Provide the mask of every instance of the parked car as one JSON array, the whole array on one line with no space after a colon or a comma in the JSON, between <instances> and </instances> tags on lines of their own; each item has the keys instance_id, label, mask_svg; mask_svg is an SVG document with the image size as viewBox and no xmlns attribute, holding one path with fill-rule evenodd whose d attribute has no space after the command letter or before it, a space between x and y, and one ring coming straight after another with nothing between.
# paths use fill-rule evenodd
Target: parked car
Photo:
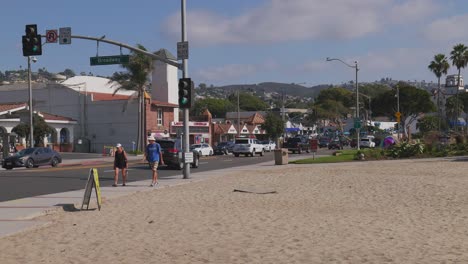
<instances>
[{"instance_id":1,"label":"parked car","mask_svg":"<svg viewBox=\"0 0 468 264\"><path fill-rule=\"evenodd\" d=\"M54 167L58 166L62 162L62 158L60 154L54 150L44 147L36 147L32 148L27 148L20 151L11 156L5 158L2 162L2 167L8 170L10 170L16 167L24 167L28 168L37 167L44 165L50 165Z\"/></svg>"},{"instance_id":2,"label":"parked car","mask_svg":"<svg viewBox=\"0 0 468 264\"><path fill-rule=\"evenodd\" d=\"M234 142L230 141L228 142L222 142L218 143L214 149L214 154L227 155L228 153L232 152L233 146L234 146Z\"/></svg>"},{"instance_id":3,"label":"parked car","mask_svg":"<svg viewBox=\"0 0 468 264\"><path fill-rule=\"evenodd\" d=\"M157 139L156 142L160 144L162 151L164 163L169 167L173 167L178 169L182 169L184 165L182 158L182 147L181 140L177 139ZM191 164L191 168L199 168L199 161L200 155L198 151L192 151L193 155L193 161Z\"/></svg>"},{"instance_id":4,"label":"parked car","mask_svg":"<svg viewBox=\"0 0 468 264\"><path fill-rule=\"evenodd\" d=\"M261 156L265 155L264 154L264 147L257 139L249 138L236 138L235 140L235 144L233 150L234 156L238 158L240 154L244 154L247 158L248 155L253 156L258 153Z\"/></svg>"},{"instance_id":5,"label":"parked car","mask_svg":"<svg viewBox=\"0 0 468 264\"><path fill-rule=\"evenodd\" d=\"M365 137L360 140L360 148L374 148L376 145L373 138L371 137Z\"/></svg>"},{"instance_id":6,"label":"parked car","mask_svg":"<svg viewBox=\"0 0 468 264\"><path fill-rule=\"evenodd\" d=\"M268 140L264 140L259 142L264 146L264 150L270 152L276 148L276 143L274 141Z\"/></svg>"},{"instance_id":7,"label":"parked car","mask_svg":"<svg viewBox=\"0 0 468 264\"><path fill-rule=\"evenodd\" d=\"M302 151L306 151L308 154L310 151L310 143L308 138L306 137L294 137L292 138L288 138L286 142L283 143L283 148L287 148L289 150L287 151L292 151L293 155L296 152L301 155Z\"/></svg>"},{"instance_id":8,"label":"parked car","mask_svg":"<svg viewBox=\"0 0 468 264\"><path fill-rule=\"evenodd\" d=\"M319 148L324 148L328 147L329 142L330 144L330 140L331 139L322 137L321 139L320 137L318 144Z\"/></svg>"},{"instance_id":9,"label":"parked car","mask_svg":"<svg viewBox=\"0 0 468 264\"><path fill-rule=\"evenodd\" d=\"M194 144L190 146L190 150L198 151L199 152L201 156L210 156L214 154L214 150L213 149L210 145L206 143L201 143L203 144Z\"/></svg>"},{"instance_id":10,"label":"parked car","mask_svg":"<svg viewBox=\"0 0 468 264\"><path fill-rule=\"evenodd\" d=\"M339 139L335 139L331 141L330 141L328 145L328 149L339 149L337 150L343 149L343 143L342 141L341 143Z\"/></svg>"}]
</instances>

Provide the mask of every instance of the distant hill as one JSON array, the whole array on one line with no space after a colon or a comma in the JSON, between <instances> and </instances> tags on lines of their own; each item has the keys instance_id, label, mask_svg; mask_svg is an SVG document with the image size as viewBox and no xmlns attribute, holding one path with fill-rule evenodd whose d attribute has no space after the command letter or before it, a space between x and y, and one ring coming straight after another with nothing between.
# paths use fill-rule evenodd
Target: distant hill
<instances>
[{"instance_id":1,"label":"distant hill","mask_svg":"<svg viewBox=\"0 0 468 264\"><path fill-rule=\"evenodd\" d=\"M204 88L200 88L200 90L196 93L205 93L221 95L228 96L228 95L238 91L251 92L260 96L266 93L276 93L281 94L284 92L285 95L301 97L309 97L313 98L323 89L329 88L331 85L321 85L310 87L306 87L301 85L295 84L280 83L270 82L263 82L265 83L253 84L239 84L223 86L218 87L214 86Z\"/></svg>"}]
</instances>

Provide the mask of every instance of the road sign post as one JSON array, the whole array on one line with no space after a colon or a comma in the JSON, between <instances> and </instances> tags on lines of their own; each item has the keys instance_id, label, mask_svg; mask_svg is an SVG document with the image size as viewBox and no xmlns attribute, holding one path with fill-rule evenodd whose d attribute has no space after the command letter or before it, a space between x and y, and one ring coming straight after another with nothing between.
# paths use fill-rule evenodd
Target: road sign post
<instances>
[{"instance_id":1,"label":"road sign post","mask_svg":"<svg viewBox=\"0 0 468 264\"><path fill-rule=\"evenodd\" d=\"M55 30L46 30L46 43L57 43L58 37L58 32L55 28Z\"/></svg>"},{"instance_id":2,"label":"road sign post","mask_svg":"<svg viewBox=\"0 0 468 264\"><path fill-rule=\"evenodd\" d=\"M64 28L59 28L59 44L71 44L71 27L66 27Z\"/></svg>"}]
</instances>

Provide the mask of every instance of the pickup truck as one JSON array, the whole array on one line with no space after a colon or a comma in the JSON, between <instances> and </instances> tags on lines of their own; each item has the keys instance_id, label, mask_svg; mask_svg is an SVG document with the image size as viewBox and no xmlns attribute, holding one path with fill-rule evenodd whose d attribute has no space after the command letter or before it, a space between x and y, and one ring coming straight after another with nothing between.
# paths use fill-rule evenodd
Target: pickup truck
<instances>
[{"instance_id":1,"label":"pickup truck","mask_svg":"<svg viewBox=\"0 0 468 264\"><path fill-rule=\"evenodd\" d=\"M261 156L265 155L264 154L264 147L257 139L247 138L236 138L235 141L233 149L233 153L235 157L239 157L240 154L244 154L247 158L248 155L253 156L258 153Z\"/></svg>"},{"instance_id":2,"label":"pickup truck","mask_svg":"<svg viewBox=\"0 0 468 264\"><path fill-rule=\"evenodd\" d=\"M302 152L302 151L306 151L308 154L310 151L310 144L309 140L305 137L294 137L287 139L288 140L283 143L283 148L287 148L289 150L287 151L292 151L293 154L297 152L299 154L303 153Z\"/></svg>"}]
</instances>

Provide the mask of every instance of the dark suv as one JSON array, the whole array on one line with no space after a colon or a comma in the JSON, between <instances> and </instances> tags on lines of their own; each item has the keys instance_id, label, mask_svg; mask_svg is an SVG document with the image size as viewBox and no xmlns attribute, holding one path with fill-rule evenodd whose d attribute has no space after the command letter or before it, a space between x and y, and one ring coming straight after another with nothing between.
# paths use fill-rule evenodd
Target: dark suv
<instances>
[{"instance_id":1,"label":"dark suv","mask_svg":"<svg viewBox=\"0 0 468 264\"><path fill-rule=\"evenodd\" d=\"M233 146L234 146L234 142L230 141L228 142L222 142L218 143L214 149L214 154L218 154L223 155L223 154L227 155L228 153L232 152Z\"/></svg>"},{"instance_id":2,"label":"dark suv","mask_svg":"<svg viewBox=\"0 0 468 264\"><path fill-rule=\"evenodd\" d=\"M173 167L177 169L183 169L182 152L182 145L180 140L176 139L157 139L156 142L160 144L162 150L164 163L169 167ZM198 168L200 155L197 151L192 151L193 155L193 161L191 164L191 168Z\"/></svg>"},{"instance_id":3,"label":"dark suv","mask_svg":"<svg viewBox=\"0 0 468 264\"><path fill-rule=\"evenodd\" d=\"M286 148L294 154L295 153L301 154L303 152L301 151L306 151L308 154L310 151L310 146L309 139L305 137L295 137L287 139L287 141L283 143L283 148Z\"/></svg>"}]
</instances>

